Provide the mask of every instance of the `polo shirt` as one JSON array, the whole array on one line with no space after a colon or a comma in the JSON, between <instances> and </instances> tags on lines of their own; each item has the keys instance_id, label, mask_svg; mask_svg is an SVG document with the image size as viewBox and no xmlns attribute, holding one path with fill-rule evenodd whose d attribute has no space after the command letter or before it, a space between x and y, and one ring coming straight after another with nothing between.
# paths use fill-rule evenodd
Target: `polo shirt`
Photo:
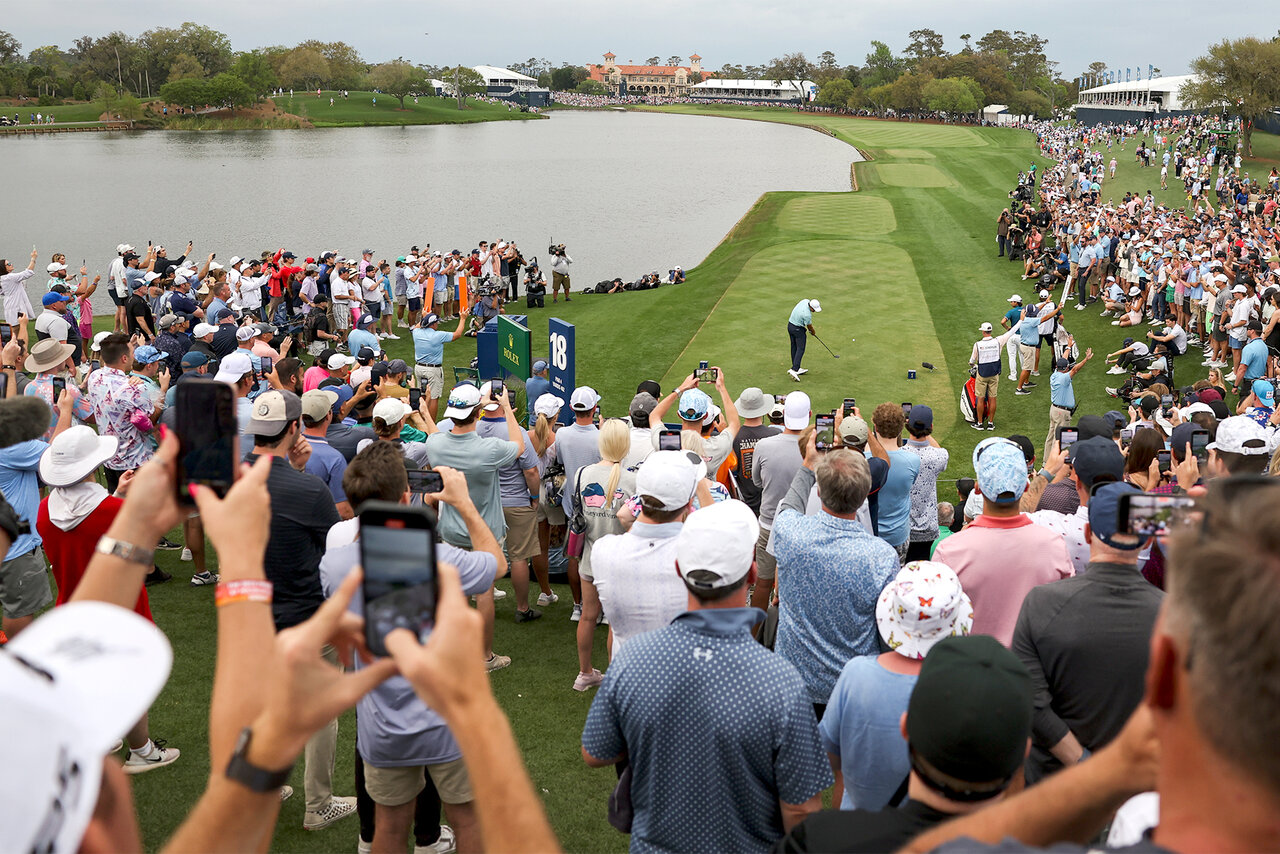
<instances>
[{"instance_id":1,"label":"polo shirt","mask_svg":"<svg viewBox=\"0 0 1280 854\"><path fill-rule=\"evenodd\" d=\"M306 438L311 447L311 453L306 464L306 471L320 478L328 488L335 504L347 500L342 484L342 479L347 467L347 460L341 452L330 445L327 439L307 434Z\"/></svg>"},{"instance_id":2,"label":"polo shirt","mask_svg":"<svg viewBox=\"0 0 1280 854\"><path fill-rule=\"evenodd\" d=\"M921 458L915 453L901 449L888 450L889 462L888 475L878 494L877 521L877 535L891 545L896 547L908 541L912 489L920 470Z\"/></svg>"},{"instance_id":3,"label":"polo shirt","mask_svg":"<svg viewBox=\"0 0 1280 854\"><path fill-rule=\"evenodd\" d=\"M1030 307L1026 316L1019 321L1017 325L1020 343L1029 346L1038 346L1040 342L1039 329L1039 322L1036 317L1037 313L1035 307Z\"/></svg>"},{"instance_id":4,"label":"polo shirt","mask_svg":"<svg viewBox=\"0 0 1280 854\"><path fill-rule=\"evenodd\" d=\"M1010 645L1021 605L1028 591L1036 586L1072 576L1073 572L1062 536L1034 523L1024 513L1011 517L992 517L983 513L965 529L949 537L935 549L934 559L952 568L970 599L974 610L974 621L971 633L993 635L1006 646Z\"/></svg>"},{"instance_id":5,"label":"polo shirt","mask_svg":"<svg viewBox=\"0 0 1280 854\"><path fill-rule=\"evenodd\" d=\"M801 804L835 782L820 742L811 703L795 667L757 643L748 630L764 617L757 608L727 608L683 612L667 627L636 636L621 649L608 670L588 712L581 745L593 757L608 760L626 751L632 772L631 798L634 811L630 846L633 852L705 851L766 852L784 833L779 802Z\"/></svg>"},{"instance_id":6,"label":"polo shirt","mask_svg":"<svg viewBox=\"0 0 1280 854\"><path fill-rule=\"evenodd\" d=\"M527 405L530 426L536 423L536 415L533 410L534 403L544 394L551 392L551 383L548 378L536 375L532 375L525 383Z\"/></svg>"},{"instance_id":7,"label":"polo shirt","mask_svg":"<svg viewBox=\"0 0 1280 854\"><path fill-rule=\"evenodd\" d=\"M1050 509L1038 510L1027 515L1033 522L1059 534L1063 537L1074 572L1078 575L1084 572L1090 558L1090 548L1084 537L1084 528L1088 520L1088 506L1078 504L1073 512L1061 512ZM1074 484L1068 480L1062 482L1074 490ZM1041 498L1041 503L1051 487L1047 487Z\"/></svg>"},{"instance_id":8,"label":"polo shirt","mask_svg":"<svg viewBox=\"0 0 1280 854\"><path fill-rule=\"evenodd\" d=\"M853 520L840 518L824 512L810 517L790 507L780 510L772 530L772 543L778 566L779 621L775 651L799 670L813 703L826 703L845 664L854 656L879 653L879 635L875 617L876 602L885 586L900 568L896 551ZM814 475L809 469L797 473L795 489L807 497Z\"/></svg>"},{"instance_id":9,"label":"polo shirt","mask_svg":"<svg viewBox=\"0 0 1280 854\"><path fill-rule=\"evenodd\" d=\"M613 634L612 656L616 657L622 645L635 636L667 626L688 607L688 591L675 569L676 539L683 527L683 522L652 524L637 520L627 533L603 536L593 543L591 562L594 583Z\"/></svg>"},{"instance_id":10,"label":"polo shirt","mask_svg":"<svg viewBox=\"0 0 1280 854\"><path fill-rule=\"evenodd\" d=\"M1247 342L1241 350L1241 362L1244 369L1244 380L1249 381L1261 378L1265 375L1268 351L1265 341L1258 337Z\"/></svg>"},{"instance_id":11,"label":"polo shirt","mask_svg":"<svg viewBox=\"0 0 1280 854\"><path fill-rule=\"evenodd\" d=\"M49 445L41 439L31 439L0 449L0 493L8 502L21 520L29 524L30 530L14 539L3 560L8 561L32 552L41 545L41 538L35 529L41 499L39 490L40 484L37 472L39 462Z\"/></svg>"},{"instance_id":12,"label":"polo shirt","mask_svg":"<svg viewBox=\"0 0 1280 854\"><path fill-rule=\"evenodd\" d=\"M555 434L556 439L551 448L551 459L560 461L564 467L566 477L562 500L562 505L567 515L572 513L573 490L578 471L581 467L600 461L601 457L599 449L599 431L593 424L581 425L574 423L560 428Z\"/></svg>"},{"instance_id":13,"label":"polo shirt","mask_svg":"<svg viewBox=\"0 0 1280 854\"><path fill-rule=\"evenodd\" d=\"M376 440L376 434L370 427L339 422L334 422L329 425L326 432L326 441L335 449L339 451L348 463L353 459L357 452L359 443L366 440Z\"/></svg>"},{"instance_id":14,"label":"polo shirt","mask_svg":"<svg viewBox=\"0 0 1280 854\"><path fill-rule=\"evenodd\" d=\"M1026 766L1029 785L1063 766L1048 751L1070 730L1087 750L1096 751L1116 737L1144 695L1150 636L1164 594L1145 580L1135 565L1089 561L1085 574L1040 586L1026 593L1016 624L1011 648L1030 672L1035 693L1031 752Z\"/></svg>"},{"instance_id":15,"label":"polo shirt","mask_svg":"<svg viewBox=\"0 0 1280 854\"><path fill-rule=\"evenodd\" d=\"M420 766L447 763L461 758L461 751L442 717L419 699L412 686L404 677L396 675L380 683L359 700L357 716L357 746L364 761L376 767ZM496 575L496 559L488 552L468 552L443 544L437 544L437 562L449 562L457 568L464 595L476 595L491 588ZM325 597L332 596L360 560L360 546L354 542L325 552L319 570ZM362 590L357 589L348 608L350 613L363 615ZM357 659L354 666L358 670L365 664Z\"/></svg>"},{"instance_id":16,"label":"polo shirt","mask_svg":"<svg viewBox=\"0 0 1280 854\"><path fill-rule=\"evenodd\" d=\"M1051 403L1055 406L1068 409L1074 409L1076 405L1071 374L1066 371L1055 371L1050 378L1050 393Z\"/></svg>"},{"instance_id":17,"label":"polo shirt","mask_svg":"<svg viewBox=\"0 0 1280 854\"><path fill-rule=\"evenodd\" d=\"M453 339L453 332L427 328L415 328L410 331L413 341L415 362L420 365L443 365L443 345ZM530 397L531 404L535 398Z\"/></svg>"},{"instance_id":18,"label":"polo shirt","mask_svg":"<svg viewBox=\"0 0 1280 854\"><path fill-rule=\"evenodd\" d=\"M445 466L457 469L465 475L470 496L482 518L499 541L505 536L506 526L502 508L498 471L518 458L522 451L521 446L505 439L481 436L476 431L460 434L440 431L430 435L425 443L428 455L435 466ZM472 545L465 522L455 509L447 504L442 504L439 511L439 533L444 541L456 546L469 549Z\"/></svg>"},{"instance_id":19,"label":"polo shirt","mask_svg":"<svg viewBox=\"0 0 1280 854\"><path fill-rule=\"evenodd\" d=\"M523 431L523 448L515 461L499 469L498 475L501 507L529 507L531 498L524 472L529 469L537 469L539 461L528 433ZM509 441L505 418L494 418L486 417L479 420L476 431L480 436Z\"/></svg>"},{"instance_id":20,"label":"polo shirt","mask_svg":"<svg viewBox=\"0 0 1280 854\"><path fill-rule=\"evenodd\" d=\"M319 565L324 552L326 534L329 528L340 520L331 495L323 481L314 475L295 470L286 459L273 456L267 486L271 503L270 532L264 558L265 576L273 585L272 613L277 630L297 625L310 617L324 601L319 574ZM252 464L259 455L251 453L245 459Z\"/></svg>"},{"instance_id":21,"label":"polo shirt","mask_svg":"<svg viewBox=\"0 0 1280 854\"><path fill-rule=\"evenodd\" d=\"M368 347L376 354L382 351L380 341L376 335L364 329L357 328L350 331L348 335L348 349L351 354L357 354L364 347Z\"/></svg>"},{"instance_id":22,"label":"polo shirt","mask_svg":"<svg viewBox=\"0 0 1280 854\"><path fill-rule=\"evenodd\" d=\"M793 478L802 465L802 457L799 449L797 436L784 433L778 433L757 442L753 450L751 476L753 484L759 488L761 493L759 523L763 528L771 528L778 505L788 492Z\"/></svg>"},{"instance_id":23,"label":"polo shirt","mask_svg":"<svg viewBox=\"0 0 1280 854\"><path fill-rule=\"evenodd\" d=\"M799 302L793 309L789 317L789 323L803 327L810 325L812 322L812 311L810 307L808 298Z\"/></svg>"},{"instance_id":24,"label":"polo shirt","mask_svg":"<svg viewBox=\"0 0 1280 854\"><path fill-rule=\"evenodd\" d=\"M917 675L892 672L881 666L875 653L852 657L842 669L819 726L819 733L826 751L839 758L844 782L844 794L839 808L843 810L861 809L876 810L886 807L910 770L907 742L901 734L900 721L917 680Z\"/></svg>"},{"instance_id":25,"label":"polo shirt","mask_svg":"<svg viewBox=\"0 0 1280 854\"><path fill-rule=\"evenodd\" d=\"M62 342L67 342L71 332L71 325L62 314L46 306L37 317L34 325L38 339L52 338Z\"/></svg>"}]
</instances>

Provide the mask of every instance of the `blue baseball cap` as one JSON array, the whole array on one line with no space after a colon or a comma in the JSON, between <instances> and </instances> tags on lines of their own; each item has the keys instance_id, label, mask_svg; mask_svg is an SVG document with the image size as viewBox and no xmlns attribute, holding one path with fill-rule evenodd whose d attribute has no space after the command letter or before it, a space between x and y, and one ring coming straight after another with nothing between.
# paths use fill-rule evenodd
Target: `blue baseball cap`
<instances>
[{"instance_id":1,"label":"blue baseball cap","mask_svg":"<svg viewBox=\"0 0 1280 854\"><path fill-rule=\"evenodd\" d=\"M932 410L929 406L922 404L915 404L911 408L907 417L907 425L908 429L918 432L924 430L933 428L933 414Z\"/></svg>"},{"instance_id":2,"label":"blue baseball cap","mask_svg":"<svg viewBox=\"0 0 1280 854\"><path fill-rule=\"evenodd\" d=\"M1259 379L1253 382L1251 388L1254 395L1265 407L1275 409L1275 388L1271 381Z\"/></svg>"},{"instance_id":3,"label":"blue baseball cap","mask_svg":"<svg viewBox=\"0 0 1280 854\"><path fill-rule=\"evenodd\" d=\"M66 294L52 291L45 294L42 299L42 305L46 307L53 305L54 303L67 301L71 298Z\"/></svg>"},{"instance_id":4,"label":"blue baseball cap","mask_svg":"<svg viewBox=\"0 0 1280 854\"><path fill-rule=\"evenodd\" d=\"M547 369L548 365L546 361L539 359L532 364L532 373L537 374Z\"/></svg>"},{"instance_id":5,"label":"blue baseball cap","mask_svg":"<svg viewBox=\"0 0 1280 854\"><path fill-rule=\"evenodd\" d=\"M1016 502L1020 499L1027 485L1027 462L1022 448L1010 441L1003 439L994 439L979 444L974 453L977 484L984 498L998 504L1008 504Z\"/></svg>"},{"instance_id":6,"label":"blue baseball cap","mask_svg":"<svg viewBox=\"0 0 1280 854\"><path fill-rule=\"evenodd\" d=\"M134 360L140 364L145 365L149 365L159 361L164 358L164 354L152 345L142 345L135 349L133 355Z\"/></svg>"},{"instance_id":7,"label":"blue baseball cap","mask_svg":"<svg viewBox=\"0 0 1280 854\"><path fill-rule=\"evenodd\" d=\"M181 360L181 365L185 368L196 368L209 363L209 357L200 351L192 350L184 354Z\"/></svg>"},{"instance_id":8,"label":"blue baseball cap","mask_svg":"<svg viewBox=\"0 0 1280 854\"><path fill-rule=\"evenodd\" d=\"M360 316L357 323L357 327L363 327L371 325L376 321L371 314L365 313Z\"/></svg>"},{"instance_id":9,"label":"blue baseball cap","mask_svg":"<svg viewBox=\"0 0 1280 854\"><path fill-rule=\"evenodd\" d=\"M711 405L711 398L704 392L696 388L684 391L681 395L678 405L678 416L685 421L700 421L704 419Z\"/></svg>"},{"instance_id":10,"label":"blue baseball cap","mask_svg":"<svg viewBox=\"0 0 1280 854\"><path fill-rule=\"evenodd\" d=\"M1099 539L1108 546L1120 550L1135 550L1145 544L1145 538L1124 534L1121 535L1119 513L1120 496L1127 494L1141 494L1141 490L1129 483L1118 482L1101 485L1093 493L1088 504L1088 519L1091 535Z\"/></svg>"}]
</instances>

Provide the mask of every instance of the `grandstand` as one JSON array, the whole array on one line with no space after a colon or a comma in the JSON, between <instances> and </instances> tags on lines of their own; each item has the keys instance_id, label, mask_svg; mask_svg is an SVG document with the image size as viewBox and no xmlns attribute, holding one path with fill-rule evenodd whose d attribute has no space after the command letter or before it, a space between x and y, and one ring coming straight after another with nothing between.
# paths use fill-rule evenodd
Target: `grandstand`
<instances>
[{"instance_id":1,"label":"grandstand","mask_svg":"<svg viewBox=\"0 0 1280 854\"><path fill-rule=\"evenodd\" d=\"M688 96L693 99L704 99L772 102L790 102L811 101L816 97L817 83L807 80L786 80L780 81L748 79L726 79L713 77L688 88Z\"/></svg>"},{"instance_id":2,"label":"grandstand","mask_svg":"<svg viewBox=\"0 0 1280 854\"><path fill-rule=\"evenodd\" d=\"M1188 115L1201 112L1183 105L1179 93L1182 85L1192 79L1192 75L1177 75L1125 82L1109 83L1080 91L1078 102L1073 107L1077 121L1086 125L1143 120L1170 115Z\"/></svg>"}]
</instances>

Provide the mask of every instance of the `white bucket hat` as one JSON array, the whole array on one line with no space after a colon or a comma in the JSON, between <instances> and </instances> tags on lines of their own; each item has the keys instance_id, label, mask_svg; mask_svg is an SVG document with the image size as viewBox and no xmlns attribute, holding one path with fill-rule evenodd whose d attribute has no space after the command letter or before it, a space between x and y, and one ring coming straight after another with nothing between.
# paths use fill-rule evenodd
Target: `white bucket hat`
<instances>
[{"instance_id":1,"label":"white bucket hat","mask_svg":"<svg viewBox=\"0 0 1280 854\"><path fill-rule=\"evenodd\" d=\"M118 438L110 435L100 435L89 426L79 425L67 429L55 437L43 453L38 466L40 478L50 487L67 487L76 484L116 454L118 447Z\"/></svg>"},{"instance_id":2,"label":"white bucket hat","mask_svg":"<svg viewBox=\"0 0 1280 854\"><path fill-rule=\"evenodd\" d=\"M886 586L877 602L876 617L880 634L885 643L897 653L911 659L923 659L934 644L946 637L968 635L972 629L973 608L954 571L944 564L933 561L913 561L904 566L893 580Z\"/></svg>"}]
</instances>

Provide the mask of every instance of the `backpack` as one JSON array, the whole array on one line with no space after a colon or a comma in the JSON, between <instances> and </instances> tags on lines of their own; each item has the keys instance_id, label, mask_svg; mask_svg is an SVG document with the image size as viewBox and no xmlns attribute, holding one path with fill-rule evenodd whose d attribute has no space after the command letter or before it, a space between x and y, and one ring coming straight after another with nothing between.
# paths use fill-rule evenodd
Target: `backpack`
<instances>
[{"instance_id":1,"label":"backpack","mask_svg":"<svg viewBox=\"0 0 1280 854\"><path fill-rule=\"evenodd\" d=\"M566 474L563 464L558 461L553 461L546 466L542 476L543 492L543 500L551 504L558 505L562 504L564 483L566 479Z\"/></svg>"}]
</instances>

